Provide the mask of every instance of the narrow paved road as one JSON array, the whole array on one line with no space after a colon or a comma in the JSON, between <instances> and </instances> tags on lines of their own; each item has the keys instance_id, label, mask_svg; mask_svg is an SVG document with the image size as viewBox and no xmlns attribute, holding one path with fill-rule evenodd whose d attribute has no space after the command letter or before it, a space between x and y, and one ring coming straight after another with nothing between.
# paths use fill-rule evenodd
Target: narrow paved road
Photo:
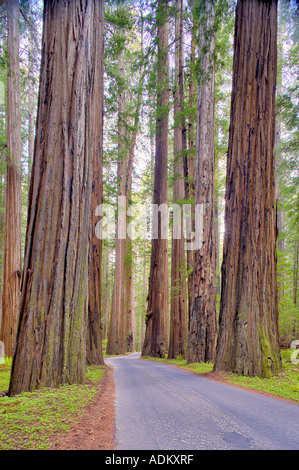
<instances>
[{"instance_id":1,"label":"narrow paved road","mask_svg":"<svg viewBox=\"0 0 299 470\"><path fill-rule=\"evenodd\" d=\"M116 450L199 450L234 449L299 450L299 405L210 380L206 378L197 376L172 366L154 362L139 360L140 354L131 355L106 359L106 363L114 368L114 376L116 391Z\"/></svg>"}]
</instances>

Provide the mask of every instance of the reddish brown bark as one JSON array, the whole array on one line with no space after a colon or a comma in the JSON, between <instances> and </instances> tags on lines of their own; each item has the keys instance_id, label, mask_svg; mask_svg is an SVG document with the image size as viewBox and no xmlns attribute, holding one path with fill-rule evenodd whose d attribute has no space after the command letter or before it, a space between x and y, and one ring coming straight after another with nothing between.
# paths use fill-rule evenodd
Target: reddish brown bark
<instances>
[{"instance_id":1,"label":"reddish brown bark","mask_svg":"<svg viewBox=\"0 0 299 470\"><path fill-rule=\"evenodd\" d=\"M184 166L185 188L185 198L193 203L191 206L191 225L190 223L191 232L195 232L194 219L194 187L195 169L194 165L195 153L195 130L193 114L191 110L188 121L188 151L185 155ZM192 31L190 64L190 79L188 87L189 87L189 108L192 109L195 103L195 88L193 67L195 63L195 54L196 42L194 26ZM188 319L187 323L189 326L192 304L193 294L192 287L193 265L193 261L194 255L193 250L187 250L188 289Z\"/></svg>"},{"instance_id":2,"label":"reddish brown bark","mask_svg":"<svg viewBox=\"0 0 299 470\"><path fill-rule=\"evenodd\" d=\"M95 215L97 206L103 202L102 175L103 143L103 124L104 102L104 0L98 0L99 4L98 22L97 26L98 34L95 38L95 43L94 47L96 51L95 75L94 86L95 93L94 100L94 105L98 105L91 111L92 120L91 127L93 131L94 140L91 147L94 149L93 160L93 175L91 205L91 225L89 259L89 297L88 312L87 335L87 344L86 356L87 364L104 364L102 349L101 300L101 270L102 248L102 240L97 238L95 228L97 221Z\"/></svg>"},{"instance_id":3,"label":"reddish brown bark","mask_svg":"<svg viewBox=\"0 0 299 470\"><path fill-rule=\"evenodd\" d=\"M158 234L157 238L152 239L148 302L146 317L146 326L145 337L142 352L143 356L163 357L167 351L169 311L168 288L169 283L168 276L168 238L164 239L161 232L161 213L159 213ZM167 172L168 150L168 113L169 95L168 74L169 70L168 47L169 34L168 13L168 2L164 0L159 0L157 14L158 38L158 96L157 107L156 140L155 168L154 181L154 192L153 203L159 205L168 203Z\"/></svg>"},{"instance_id":4,"label":"reddish brown bark","mask_svg":"<svg viewBox=\"0 0 299 470\"><path fill-rule=\"evenodd\" d=\"M100 3L96 0L76 0L69 2L58 2L54 0L46 0L44 8L44 22L40 86L34 155L29 200L29 207L20 313L16 349L13 360L9 393L11 395L45 386L53 386L64 383L76 383L85 381L86 351L86 329L88 298L88 259L91 204L92 170L95 136L98 136L98 129L93 129L93 111L100 109L99 90L94 87L99 82L98 77L96 45L100 43L99 34Z\"/></svg>"},{"instance_id":5,"label":"reddish brown bark","mask_svg":"<svg viewBox=\"0 0 299 470\"><path fill-rule=\"evenodd\" d=\"M239 0L236 9L232 97L227 169L224 248L223 253L219 340L217 345L216 370L227 370L246 375L268 377L279 372L281 368L278 334L278 320L276 262L276 240L277 236L274 171L275 167L274 147L275 131L275 100L277 53L276 47L277 27L277 1Z\"/></svg>"},{"instance_id":6,"label":"reddish brown bark","mask_svg":"<svg viewBox=\"0 0 299 470\"><path fill-rule=\"evenodd\" d=\"M181 216L179 221L173 221L177 226L174 230L178 229L180 235L178 239L173 231L172 246L171 289L170 318L170 334L168 358L175 358L179 355L185 356L187 317L187 298L185 272L186 265L185 246L185 241L183 231L183 219ZM182 114L184 102L183 58L183 4L182 0L177 0L176 5L175 28L175 78L174 115L175 124L174 133L174 168L173 201L176 204L181 204L181 200L185 198L184 170L183 159L183 136L184 128L182 120Z\"/></svg>"},{"instance_id":7,"label":"reddish brown bark","mask_svg":"<svg viewBox=\"0 0 299 470\"><path fill-rule=\"evenodd\" d=\"M215 274L216 266L216 253L214 215L214 188L215 166L214 137L215 80L214 52L215 46L215 40L213 32L213 27L215 19L215 13L213 3L207 5L202 18L205 22L201 24L199 54L200 54L202 74L198 88L196 150L195 175L195 204L203 206L203 220L195 220L195 230L202 234L202 245L194 252L193 263L194 267L192 275L192 299L190 311L188 339L187 362L214 361L217 335L216 298Z\"/></svg>"}]
</instances>

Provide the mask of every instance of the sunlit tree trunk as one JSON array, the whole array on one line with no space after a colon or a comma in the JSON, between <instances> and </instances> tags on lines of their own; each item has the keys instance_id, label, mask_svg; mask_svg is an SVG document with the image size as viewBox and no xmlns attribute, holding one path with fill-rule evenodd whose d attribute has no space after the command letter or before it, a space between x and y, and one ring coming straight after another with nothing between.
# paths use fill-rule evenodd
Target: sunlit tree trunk
<instances>
[{"instance_id":1,"label":"sunlit tree trunk","mask_svg":"<svg viewBox=\"0 0 299 470\"><path fill-rule=\"evenodd\" d=\"M223 257L220 316L220 329L215 368L216 371L225 370L251 376L269 377L281 371L281 364L278 337L278 319L276 261L276 240L277 236L276 217L275 184L274 176L275 166L274 146L275 132L275 99L277 56L276 44L277 32L277 1L239 0L237 4L236 13L232 94L226 187L225 230Z\"/></svg>"},{"instance_id":2,"label":"sunlit tree trunk","mask_svg":"<svg viewBox=\"0 0 299 470\"><path fill-rule=\"evenodd\" d=\"M15 353L13 359L9 391L10 395L46 386L84 382L86 362L86 330L88 299L88 263L91 205L92 173L93 156L96 151L94 144L98 137L98 129L93 129L94 119L93 112L101 107L99 90L94 86L99 83L97 60L97 54L102 54L96 47L99 42L101 10L103 6L98 0L76 0L69 2L58 2L54 0L46 0L44 6L44 21L39 99L34 156L29 197L29 209L18 333Z\"/></svg>"},{"instance_id":3,"label":"sunlit tree trunk","mask_svg":"<svg viewBox=\"0 0 299 470\"><path fill-rule=\"evenodd\" d=\"M7 25L8 29L7 38L8 65L7 88L7 165L6 188L6 209L4 251L3 287L2 300L2 309L1 340L5 343L5 356L12 357L15 345L17 329L17 324L19 311L21 268L21 123L20 90L19 49L19 4L18 0L12 0L7 6Z\"/></svg>"}]
</instances>

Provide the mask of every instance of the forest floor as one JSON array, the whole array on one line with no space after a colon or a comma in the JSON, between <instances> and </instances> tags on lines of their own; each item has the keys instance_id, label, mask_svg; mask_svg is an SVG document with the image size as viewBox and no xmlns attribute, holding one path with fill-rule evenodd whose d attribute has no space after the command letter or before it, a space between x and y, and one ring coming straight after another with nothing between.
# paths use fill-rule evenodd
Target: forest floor
<instances>
[{"instance_id":1,"label":"forest floor","mask_svg":"<svg viewBox=\"0 0 299 470\"><path fill-rule=\"evenodd\" d=\"M114 394L115 390L114 386L113 369L107 366L107 371L100 384L98 393L94 401L86 407L86 411L82 417L72 425L71 429L65 435L54 436L53 443L50 449L53 450L113 450L115 443L115 411Z\"/></svg>"},{"instance_id":2,"label":"forest floor","mask_svg":"<svg viewBox=\"0 0 299 470\"><path fill-rule=\"evenodd\" d=\"M55 450L114 450L116 446L116 431L115 418L116 404L115 400L116 394L114 379L114 370L107 362L105 366L88 366L86 372L86 384L66 385L51 389L42 389L12 397L6 396L10 379L11 361L8 357L4 365L0 365L0 450L34 450L38 449ZM170 360L162 358L159 362L186 369L190 372L214 380L219 380L235 386L245 387L260 393L271 395L281 399L294 401L299 404L299 365L290 357L295 353L290 350L281 350L283 366L282 372L279 376L267 379L245 377L234 374L213 374L213 364L209 363L187 364L185 359ZM146 360L158 360L151 358L142 358Z\"/></svg>"}]
</instances>

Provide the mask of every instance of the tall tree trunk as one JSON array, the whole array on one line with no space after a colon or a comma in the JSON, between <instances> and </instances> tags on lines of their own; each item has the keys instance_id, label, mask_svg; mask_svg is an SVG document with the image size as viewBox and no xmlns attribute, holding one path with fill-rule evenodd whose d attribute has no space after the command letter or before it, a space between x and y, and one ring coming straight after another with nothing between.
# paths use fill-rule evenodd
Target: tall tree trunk
<instances>
[{"instance_id":1,"label":"tall tree trunk","mask_svg":"<svg viewBox=\"0 0 299 470\"><path fill-rule=\"evenodd\" d=\"M131 261L127 264L127 260L131 258L130 240L124 232L125 239L116 240L115 272L112 308L107 348L107 354L122 354L131 349L130 345L132 336L130 319L131 311ZM120 52L119 59L119 73L121 80L119 96L119 151L118 174L118 195L123 197L124 209L127 209L131 190L134 158L137 136L139 125L144 78L144 68L141 64L136 109L134 114L133 131L129 136L125 123L125 111L126 109L124 84L122 82L125 76L125 68L124 59L125 49ZM141 54L143 54L143 45L141 40ZM118 235L118 229L119 219L117 219L117 237ZM125 143L130 142L129 148ZM141 36L143 39L143 32Z\"/></svg>"},{"instance_id":2,"label":"tall tree trunk","mask_svg":"<svg viewBox=\"0 0 299 470\"><path fill-rule=\"evenodd\" d=\"M236 11L232 96L227 168L224 248L223 253L219 340L217 346L215 370L226 370L250 376L268 377L279 372L281 368L278 334L278 318L276 264L276 240L277 236L274 171L275 167L274 147L275 131L275 100L277 53L276 49L277 27L277 0L266 1L256 0L238 0Z\"/></svg>"},{"instance_id":3,"label":"tall tree trunk","mask_svg":"<svg viewBox=\"0 0 299 470\"><path fill-rule=\"evenodd\" d=\"M169 310L168 289L168 239L162 238L162 225L161 214L159 211L158 218L158 237L152 239L151 261L150 270L148 303L146 317L146 326L145 337L142 352L143 356L164 357L167 350ZM163 204L168 205L167 171L168 151L168 117L169 113L168 109L169 99L169 67L168 48L169 34L168 11L168 0L158 0L157 15L158 39L158 75L157 79L158 87L157 113L156 130L156 143L154 192L153 203L158 205Z\"/></svg>"},{"instance_id":4,"label":"tall tree trunk","mask_svg":"<svg viewBox=\"0 0 299 470\"><path fill-rule=\"evenodd\" d=\"M188 118L188 151L185 155L184 173L185 181L185 199L192 201L195 195L194 190L195 166L194 167L195 147L195 132L194 119L192 109L195 105L195 89L194 70L196 46L196 38L194 24L192 30L190 63L190 79L188 87L189 89L189 107L191 111ZM188 289L188 315L187 324L189 326L192 306L193 293L192 288L193 266L193 261L194 255L193 250L189 249L187 253ZM194 219L194 202L191 206L191 215L190 213L191 220L190 227L193 234L195 230Z\"/></svg>"},{"instance_id":5,"label":"tall tree trunk","mask_svg":"<svg viewBox=\"0 0 299 470\"><path fill-rule=\"evenodd\" d=\"M126 264L125 268L126 276L126 299L125 303L126 307L127 328L126 332L127 342L127 351L130 352L134 349L134 340L136 333L134 329L135 321L133 317L135 311L132 307L133 298L132 297L132 291L133 285L132 280L133 270L133 255L132 242L127 235L125 251L126 249ZM144 79L144 64L142 63L140 70L139 86L138 86L136 110L134 114L133 134L129 137L130 143L129 156L127 168L125 193L127 206L128 207L132 184L132 178L134 158L135 151L140 118L140 113L142 102L142 98ZM143 24L142 22L141 41L141 55L143 58Z\"/></svg>"},{"instance_id":6,"label":"tall tree trunk","mask_svg":"<svg viewBox=\"0 0 299 470\"><path fill-rule=\"evenodd\" d=\"M7 44L8 58L7 99L7 170L6 203L5 237L4 244L4 260L3 283L2 306L3 318L2 316L1 338L5 346L5 353L8 357L12 357L15 345L19 311L21 268L21 126L20 93L19 48L19 4L18 0L12 0L8 6L7 16L8 30Z\"/></svg>"},{"instance_id":7,"label":"tall tree trunk","mask_svg":"<svg viewBox=\"0 0 299 470\"><path fill-rule=\"evenodd\" d=\"M95 214L97 206L102 203L103 196L102 183L103 136L104 89L104 0L99 0L98 33L95 39L96 58L94 87L95 91L95 101L99 106L93 110L91 115L94 140L91 147L94 149L93 160L93 176L91 206L91 226L89 256L89 300L88 311L87 334L87 349L86 354L87 364L103 364L101 321L101 270L102 248L102 240L98 239L95 232L96 220Z\"/></svg>"},{"instance_id":8,"label":"tall tree trunk","mask_svg":"<svg viewBox=\"0 0 299 470\"><path fill-rule=\"evenodd\" d=\"M198 89L197 116L195 194L195 204L203 204L203 227L200 226L201 222L197 221L196 230L202 231L203 235L202 246L194 252L194 265L192 281L192 289L193 297L189 325L187 362L214 361L217 335L216 300L216 257L214 211L214 186L215 164L214 139L215 78L214 56L215 40L213 30L215 18L215 12L213 3L208 3L206 7L202 18L200 40L201 49L200 53L201 61L202 75Z\"/></svg>"},{"instance_id":9,"label":"tall tree trunk","mask_svg":"<svg viewBox=\"0 0 299 470\"><path fill-rule=\"evenodd\" d=\"M28 29L28 86L28 184L30 184L31 171L33 159L34 151L34 142L35 124L34 101L34 71L33 73L34 65L33 57L34 51L34 46L33 32L31 26ZM31 12L32 6L31 2L29 2L29 16L32 21L32 16Z\"/></svg>"},{"instance_id":10,"label":"tall tree trunk","mask_svg":"<svg viewBox=\"0 0 299 470\"><path fill-rule=\"evenodd\" d=\"M84 382L86 361L86 329L88 298L88 264L89 234L91 207L92 167L94 151L94 143L98 137L98 129L93 129L94 118L93 113L101 107L99 90L94 85L99 83L96 45L101 43L99 26L103 4L95 0L76 0L69 2L58 2L54 0L46 0L44 7L44 22L40 87L35 146L29 200L29 207L20 313L16 349L13 359L9 395L46 386L54 386L59 384Z\"/></svg>"},{"instance_id":11,"label":"tall tree trunk","mask_svg":"<svg viewBox=\"0 0 299 470\"><path fill-rule=\"evenodd\" d=\"M125 75L124 64L124 48L120 51L118 64L120 80L118 103L118 133L119 137L118 142L118 165L117 174L118 186L117 193L122 202L121 205L121 213L117 213L116 226L115 257L115 269L111 316L109 326L107 349L107 354L112 355L126 353L126 332L125 309L125 278L124 274L126 227L121 226L124 219L123 211L127 208L126 199L126 172L128 161L125 140L126 131L125 126L125 91L123 81Z\"/></svg>"},{"instance_id":12,"label":"tall tree trunk","mask_svg":"<svg viewBox=\"0 0 299 470\"><path fill-rule=\"evenodd\" d=\"M282 198L280 194L280 165L282 160L281 155L281 116L277 112L275 120L275 146L276 164L277 172L275 182L276 186L276 190L277 214L277 220L278 236L277 247L280 254L284 254L284 236L280 236L284 230L284 217L283 208L280 206L282 202ZM277 79L276 77L277 84L276 95L280 97L282 94L282 72L283 54L282 39L280 39L277 49L278 66L277 69ZM278 299L281 300L284 296L284 263L281 263L280 266L278 280Z\"/></svg>"},{"instance_id":13,"label":"tall tree trunk","mask_svg":"<svg viewBox=\"0 0 299 470\"><path fill-rule=\"evenodd\" d=\"M186 266L185 253L185 241L183 231L183 219L181 216L179 221L174 221L172 244L171 290L170 323L169 358L175 358L179 355L185 355L186 333L187 294L186 289L185 270ZM182 114L184 102L183 60L183 4L182 0L177 0L176 5L175 28L175 85L174 108L174 172L173 195L173 203L178 204L185 196L184 172L183 159L183 134L184 128L182 120ZM176 238L176 229L179 229L180 234L179 238Z\"/></svg>"}]
</instances>

